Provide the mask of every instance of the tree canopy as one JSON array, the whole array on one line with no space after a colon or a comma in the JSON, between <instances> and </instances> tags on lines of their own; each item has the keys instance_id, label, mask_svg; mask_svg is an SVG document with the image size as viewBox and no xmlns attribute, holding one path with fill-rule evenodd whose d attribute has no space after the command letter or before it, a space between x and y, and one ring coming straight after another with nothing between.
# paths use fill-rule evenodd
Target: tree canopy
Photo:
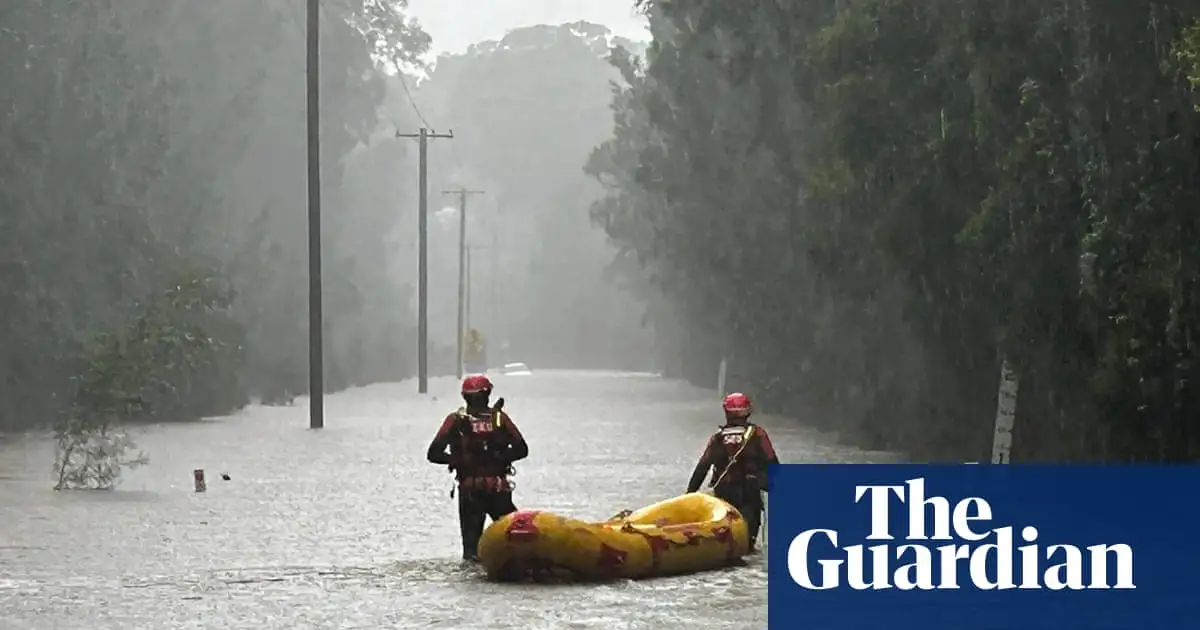
<instances>
[{"instance_id":1,"label":"tree canopy","mask_svg":"<svg viewBox=\"0 0 1200 630\"><path fill-rule=\"evenodd\" d=\"M710 385L720 358L730 359L730 381L768 408L838 429L858 441L930 458L979 459L990 445L1000 364L1014 365L1021 382L1014 455L1023 458L1193 460L1199 450L1197 376L1200 166L1200 8L1177 0L1024 2L855 0L777 1L642 0L654 37L646 50L587 23L529 27L437 61L424 82L402 84L395 71L417 71L431 41L399 1L345 0L322 6L322 139L327 388L408 376L413 366L412 278L416 151L394 133L431 123L458 136L430 151L431 198L459 185L488 191L472 201L472 316L488 340L492 362L639 367L651 346L668 372ZM284 400L307 389L303 8L296 0L18 2L0 8L0 337L0 429L48 426L84 405L180 418L227 411L249 399ZM436 228L431 238L436 308L453 304L456 230ZM452 306L433 320L442 344L452 344ZM429 121L407 102L409 86Z\"/></svg>"},{"instance_id":2,"label":"tree canopy","mask_svg":"<svg viewBox=\"0 0 1200 630\"><path fill-rule=\"evenodd\" d=\"M990 446L1001 360L1012 364L1021 378L1014 458L1184 460L1200 455L1197 373L1200 160L1196 87L1200 71L1199 5L1177 1L1029 2L851 0L781 1L646 0L654 40L643 59L619 50L611 56L623 79L613 86L613 137L597 146L585 168L608 192L592 212L620 249L626 276L652 298L649 311L676 372L709 384L720 357L729 356L731 380L774 411L804 416L875 446L899 448L924 458L980 459Z\"/></svg>"},{"instance_id":3,"label":"tree canopy","mask_svg":"<svg viewBox=\"0 0 1200 630\"><path fill-rule=\"evenodd\" d=\"M72 377L93 369L97 354L89 348L127 328L183 278L198 274L229 287L228 316L243 329L226 331L244 361L220 371L218 382L190 385L194 404L171 412L181 417L228 411L249 395L271 401L307 391L307 342L303 5L293 0L42 2L17 0L0 7L0 292L5 299L0 327L0 429L46 426L72 405ZM415 166L398 142L377 142L386 88L385 67L411 63L429 47L429 37L404 15L405 2L348 1L324 4L322 19L322 134L325 237L327 376L329 388L407 375L411 364L411 323L401 314L408 301L406 283L391 277L392 227L411 205L411 186L378 176L379 162Z\"/></svg>"}]
</instances>

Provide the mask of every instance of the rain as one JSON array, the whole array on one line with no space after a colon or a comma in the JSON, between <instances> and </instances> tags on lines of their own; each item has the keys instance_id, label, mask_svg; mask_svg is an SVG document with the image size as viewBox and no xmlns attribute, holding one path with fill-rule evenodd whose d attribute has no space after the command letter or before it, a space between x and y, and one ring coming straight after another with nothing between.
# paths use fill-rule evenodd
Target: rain
<instances>
[{"instance_id":1,"label":"rain","mask_svg":"<svg viewBox=\"0 0 1200 630\"><path fill-rule=\"evenodd\" d=\"M491 582L462 552L452 472L427 460L426 446L462 401L463 376L484 372L530 449L513 467L514 505L594 522L683 494L706 441L723 425L722 398L743 392L782 462L1194 462L1200 454L1196 303L1200 298L1200 151L1200 8L1181 2L963 2L628 0L566 2L505 0L254 0L59 2L8 0L0 14L0 629L253 628L746 628L766 625L766 554L690 575L586 584L516 585ZM309 15L319 18L319 73L309 67Z\"/></svg>"}]
</instances>

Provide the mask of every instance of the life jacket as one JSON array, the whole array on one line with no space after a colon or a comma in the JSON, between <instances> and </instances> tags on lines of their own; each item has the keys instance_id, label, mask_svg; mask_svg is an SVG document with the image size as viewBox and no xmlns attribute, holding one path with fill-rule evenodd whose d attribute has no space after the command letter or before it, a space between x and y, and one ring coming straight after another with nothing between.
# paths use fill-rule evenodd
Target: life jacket
<instances>
[{"instance_id":1,"label":"life jacket","mask_svg":"<svg viewBox=\"0 0 1200 630\"><path fill-rule=\"evenodd\" d=\"M451 453L459 462L456 468L456 474L460 480L477 477L506 477L511 471L510 462L506 459L508 438L503 423L503 413L490 409L473 414L468 413L465 408L460 408L454 412L458 439L451 442Z\"/></svg>"},{"instance_id":2,"label":"life jacket","mask_svg":"<svg viewBox=\"0 0 1200 630\"><path fill-rule=\"evenodd\" d=\"M721 427L713 437L719 448L715 449L713 464L715 471L711 485L716 489L731 489L744 487L756 482L766 465L764 453L756 437L756 426L748 423L744 425L726 425Z\"/></svg>"}]
</instances>

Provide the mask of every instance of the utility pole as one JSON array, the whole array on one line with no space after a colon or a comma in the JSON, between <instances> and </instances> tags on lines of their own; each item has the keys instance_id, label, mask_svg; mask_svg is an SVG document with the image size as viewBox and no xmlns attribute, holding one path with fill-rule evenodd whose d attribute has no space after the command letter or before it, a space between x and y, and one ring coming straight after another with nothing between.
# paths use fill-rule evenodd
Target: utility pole
<instances>
[{"instance_id":1,"label":"utility pole","mask_svg":"<svg viewBox=\"0 0 1200 630\"><path fill-rule=\"evenodd\" d=\"M322 243L321 222L320 152L319 131L319 16L320 4L318 0L307 0L307 173L309 288L309 379L310 401L310 429L323 429L323 312L321 247Z\"/></svg>"},{"instance_id":2,"label":"utility pole","mask_svg":"<svg viewBox=\"0 0 1200 630\"><path fill-rule=\"evenodd\" d=\"M471 248L468 247L466 253L466 271L464 309L464 329L469 329L471 326L471 296L472 276L471 253Z\"/></svg>"},{"instance_id":3,"label":"utility pole","mask_svg":"<svg viewBox=\"0 0 1200 630\"><path fill-rule=\"evenodd\" d=\"M491 245L491 269L488 274L490 295L489 316L489 323L492 329L493 339L499 339L498 289L499 261L499 229L495 222L500 218L497 213L492 224Z\"/></svg>"},{"instance_id":4,"label":"utility pole","mask_svg":"<svg viewBox=\"0 0 1200 630\"><path fill-rule=\"evenodd\" d=\"M503 314L497 297L500 280L502 276L499 243L503 239L501 233L501 219L506 215L504 197L497 199L497 209L493 216L492 229L492 267L490 285L492 305L492 322L494 338L498 343L494 346L498 349L503 349L507 338L507 333L503 325Z\"/></svg>"},{"instance_id":5,"label":"utility pole","mask_svg":"<svg viewBox=\"0 0 1200 630\"><path fill-rule=\"evenodd\" d=\"M467 246L466 245L466 220L467 196L473 194L483 194L483 191L460 188L456 190L445 190L442 194L455 195L459 196L459 257L458 290L457 335L456 347L457 351L456 366L456 372L459 379L463 378L465 322L465 287Z\"/></svg>"},{"instance_id":6,"label":"utility pole","mask_svg":"<svg viewBox=\"0 0 1200 630\"><path fill-rule=\"evenodd\" d=\"M427 156L428 140L432 138L454 138L452 129L448 134L438 134L422 126L417 134L406 134L396 133L396 138L417 138L419 142L419 286L418 323L418 393L423 394L428 393L428 239L428 213Z\"/></svg>"}]
</instances>

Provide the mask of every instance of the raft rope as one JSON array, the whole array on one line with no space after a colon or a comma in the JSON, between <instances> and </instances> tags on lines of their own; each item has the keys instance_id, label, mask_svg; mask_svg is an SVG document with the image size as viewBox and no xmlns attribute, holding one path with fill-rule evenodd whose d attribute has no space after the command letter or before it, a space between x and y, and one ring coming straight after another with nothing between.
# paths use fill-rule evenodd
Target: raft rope
<instances>
[{"instance_id":1,"label":"raft rope","mask_svg":"<svg viewBox=\"0 0 1200 630\"><path fill-rule=\"evenodd\" d=\"M720 476L712 483L710 487L715 489L747 447L753 434L754 425L750 425L743 435L743 444L729 461ZM761 540L765 537L766 523L766 502L760 500L760 504L759 508L761 516L759 530L756 535L756 541Z\"/></svg>"},{"instance_id":2,"label":"raft rope","mask_svg":"<svg viewBox=\"0 0 1200 630\"><path fill-rule=\"evenodd\" d=\"M613 516L609 518L606 522L611 523L624 521L625 519L633 513L633 510L626 509L619 512Z\"/></svg>"},{"instance_id":3,"label":"raft rope","mask_svg":"<svg viewBox=\"0 0 1200 630\"><path fill-rule=\"evenodd\" d=\"M743 443L736 453L730 459L721 474L714 480L710 486L715 489L718 485L732 468L749 444L754 430L754 425L749 425L743 435Z\"/></svg>"}]
</instances>

